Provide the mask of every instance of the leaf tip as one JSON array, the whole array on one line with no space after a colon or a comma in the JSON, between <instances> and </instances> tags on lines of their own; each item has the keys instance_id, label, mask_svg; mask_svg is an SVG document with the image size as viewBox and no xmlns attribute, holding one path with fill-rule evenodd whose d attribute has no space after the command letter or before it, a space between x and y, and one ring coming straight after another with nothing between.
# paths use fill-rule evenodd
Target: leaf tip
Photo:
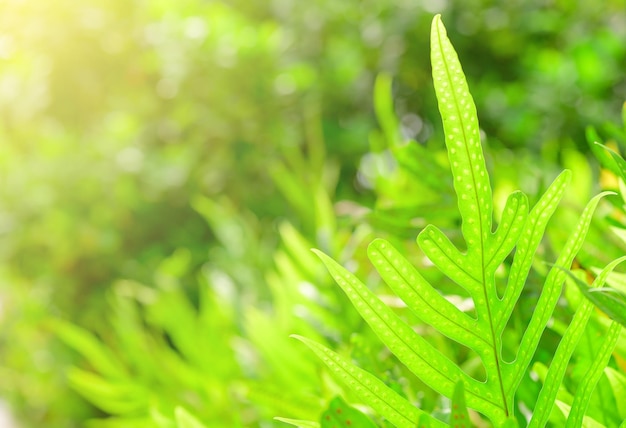
<instances>
[{"instance_id":1,"label":"leaf tip","mask_svg":"<svg viewBox=\"0 0 626 428\"><path fill-rule=\"evenodd\" d=\"M376 238L372 241L371 241L367 248L368 253L373 250L378 250L381 246L382 245L383 245L388 242L387 241L381 238Z\"/></svg>"},{"instance_id":2,"label":"leaf tip","mask_svg":"<svg viewBox=\"0 0 626 428\"><path fill-rule=\"evenodd\" d=\"M614 191L606 191L602 192L596 196L598 199L603 198L607 196L613 196L618 195L618 193Z\"/></svg>"},{"instance_id":3,"label":"leaf tip","mask_svg":"<svg viewBox=\"0 0 626 428\"><path fill-rule=\"evenodd\" d=\"M433 17L431 29L434 32L444 32L445 34L445 26L444 26L441 18L441 14L437 14Z\"/></svg>"},{"instance_id":4,"label":"leaf tip","mask_svg":"<svg viewBox=\"0 0 626 428\"><path fill-rule=\"evenodd\" d=\"M341 267L334 259L322 251L317 249L312 249L313 253L319 258L329 271L332 275L333 270L335 270Z\"/></svg>"},{"instance_id":5,"label":"leaf tip","mask_svg":"<svg viewBox=\"0 0 626 428\"><path fill-rule=\"evenodd\" d=\"M320 258L324 258L322 257L326 255L322 252L322 251L316 248L310 248L310 251L314 253L314 254Z\"/></svg>"}]
</instances>

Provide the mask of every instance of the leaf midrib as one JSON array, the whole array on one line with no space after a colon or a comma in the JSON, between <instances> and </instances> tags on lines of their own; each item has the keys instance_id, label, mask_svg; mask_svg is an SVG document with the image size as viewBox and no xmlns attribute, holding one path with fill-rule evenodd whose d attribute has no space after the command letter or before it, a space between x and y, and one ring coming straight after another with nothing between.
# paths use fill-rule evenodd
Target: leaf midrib
<instances>
[{"instance_id":1,"label":"leaf midrib","mask_svg":"<svg viewBox=\"0 0 626 428\"><path fill-rule=\"evenodd\" d=\"M455 321L439 311L436 306L431 304L427 299L422 299L425 305L430 308L440 316L459 328L465 332L469 335L474 337L480 341L485 343L488 347L492 345L483 337L468 329L459 323ZM406 284L410 284L412 282L398 269L394 268L396 272L399 276ZM381 257L385 258L385 259L390 266L394 266L390 259L387 258L385 254L381 250Z\"/></svg>"},{"instance_id":2,"label":"leaf midrib","mask_svg":"<svg viewBox=\"0 0 626 428\"><path fill-rule=\"evenodd\" d=\"M379 311L359 292L357 288L350 283L350 278L343 277L344 279L350 287L354 288L359 297L372 312L377 315L379 319L386 327L406 348L411 350L415 355L435 372L439 373L441 376L454 384L455 380L451 379L450 376L443 372L436 366L426 359L421 357L419 353L414 351L412 346L400 335L398 333L395 328L390 325L388 320L379 315ZM496 407L500 407L500 403L497 403L473 391L465 389L466 394L471 395L482 401L490 403ZM479 382L471 377L466 375L466 380L470 381ZM453 366L458 367L458 366L448 359ZM448 358L442 355L442 358ZM399 322L403 322L401 319ZM382 337L381 339L385 343Z\"/></svg>"},{"instance_id":3,"label":"leaf midrib","mask_svg":"<svg viewBox=\"0 0 626 428\"><path fill-rule=\"evenodd\" d=\"M326 354L327 358L334 359L336 364L338 362L345 374L352 378L354 382L361 385L373 395L374 395L403 419L409 424L413 424L416 422L413 421L402 412L397 411L395 406L386 399L387 398L376 393L370 388L368 384L363 382L358 376L343 368L342 365L347 363L338 357L331 354L327 354L324 348L320 347L322 353ZM310 340L298 335L291 335L306 344L311 342ZM315 353L315 347L314 350Z\"/></svg>"},{"instance_id":4,"label":"leaf midrib","mask_svg":"<svg viewBox=\"0 0 626 428\"><path fill-rule=\"evenodd\" d=\"M470 167L471 178L474 185L472 189L474 193L479 220L478 222L479 234L481 270L483 287L483 291L491 335L493 350L493 355L496 366L499 386L505 417L509 417L508 406L503 381L500 364L493 321L491 315L491 309L487 291L485 262L484 257L485 253L484 230L482 210L478 193L472 159L467 146L467 138L466 129L463 117L459 108L456 92L450 84L450 91L454 101L454 107L457 112L457 116L461 124L460 128L465 142L464 147ZM450 83L452 82L446 57L443 51L442 30L437 26L437 34L441 56L441 59L444 64L444 69Z\"/></svg>"}]
</instances>

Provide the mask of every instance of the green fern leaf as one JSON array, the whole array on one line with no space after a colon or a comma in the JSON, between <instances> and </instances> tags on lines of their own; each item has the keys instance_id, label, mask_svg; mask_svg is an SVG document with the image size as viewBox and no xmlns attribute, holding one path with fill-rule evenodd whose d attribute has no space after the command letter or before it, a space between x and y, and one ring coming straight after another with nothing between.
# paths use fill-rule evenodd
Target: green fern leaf
<instances>
[{"instance_id":1,"label":"green fern leaf","mask_svg":"<svg viewBox=\"0 0 626 428\"><path fill-rule=\"evenodd\" d=\"M348 405L341 397L338 396L332 399L327 410L322 414L320 424L321 428L338 428L343 427L376 428L376 425L365 415L358 410Z\"/></svg>"},{"instance_id":2,"label":"green fern leaf","mask_svg":"<svg viewBox=\"0 0 626 428\"><path fill-rule=\"evenodd\" d=\"M461 220L461 229L466 247L458 249L439 228L430 224L419 234L417 241L423 252L440 271L468 292L473 300L476 314L475 318L461 311L449 302L387 241L377 239L368 246L368 256L383 279L419 318L452 340L474 350L482 361L487 377L485 381L474 379L422 337L350 272L320 251L314 250L363 318L387 347L411 371L432 389L447 397L453 397L456 385L463 385L466 404L489 418L495 426L515 425L513 406L516 391L529 365L562 290L565 274L562 269L568 268L581 247L595 209L603 193L590 201L553 267L547 276L529 326L524 333L515 360L508 362L502 358L502 335L528 276L534 256L543 236L546 225L562 197L571 173L567 171L558 176L530 211L527 197L521 192L513 192L508 198L498 227L494 230L492 193L481 146L476 109L457 56L448 38L440 17L435 16L431 32L431 49L434 84L446 136L446 143ZM434 426L436 420L409 405L374 377L343 360L331 351L307 339L299 338L326 362L328 366L359 394L362 399L398 426ZM515 247L515 253L504 293L499 297L496 286L496 271ZM393 398L394 404L381 404L380 391ZM553 388L556 380L545 386ZM374 384L380 389L372 390Z\"/></svg>"},{"instance_id":3,"label":"green fern leaf","mask_svg":"<svg viewBox=\"0 0 626 428\"><path fill-rule=\"evenodd\" d=\"M433 427L445 427L446 425L413 406L405 399L374 376L352 364L338 354L312 340L296 335L291 336L301 341L306 345L328 366L331 371L345 382L366 403L398 428L415 428L415 422L422 416L428 417Z\"/></svg>"},{"instance_id":4,"label":"green fern leaf","mask_svg":"<svg viewBox=\"0 0 626 428\"><path fill-rule=\"evenodd\" d=\"M620 334L622 327L619 323L612 322L598 352L595 357L591 366L579 386L574 398L566 425L566 428L575 428L580 427L584 418L586 409L593 391L603 372L614 349Z\"/></svg>"},{"instance_id":5,"label":"green fern leaf","mask_svg":"<svg viewBox=\"0 0 626 428\"><path fill-rule=\"evenodd\" d=\"M457 428L466 428L471 427L468 410L466 404L464 394L463 382L457 382L452 398L451 406L450 427Z\"/></svg>"},{"instance_id":6,"label":"green fern leaf","mask_svg":"<svg viewBox=\"0 0 626 428\"><path fill-rule=\"evenodd\" d=\"M610 367L605 367L605 373L610 384L612 389L613 395L616 399L620 397L626 397L626 375L617 370ZM618 406L617 410L620 418L626 421L626 408L623 406Z\"/></svg>"},{"instance_id":7,"label":"green fern leaf","mask_svg":"<svg viewBox=\"0 0 626 428\"><path fill-rule=\"evenodd\" d=\"M563 269L570 266L575 256L582 246L592 218L593 213L601 198L612 192L605 192L593 198L585 208L574 230L570 236L555 264L549 272L546 279L540 296L530 322L521 340L516 359L511 363L504 364L502 376L505 394L512 397L517 389L537 347L542 334L547 324L561 293L566 274Z\"/></svg>"},{"instance_id":8,"label":"green fern leaf","mask_svg":"<svg viewBox=\"0 0 626 428\"><path fill-rule=\"evenodd\" d=\"M283 422L287 424L301 428L320 428L320 424L317 422L302 420L293 419L280 417L275 417L274 419L278 421Z\"/></svg>"},{"instance_id":9,"label":"green fern leaf","mask_svg":"<svg viewBox=\"0 0 626 428\"><path fill-rule=\"evenodd\" d=\"M616 152L612 149L598 142L594 142L594 146L595 145L605 150L611 157L616 167L617 172L619 177L626 183L626 161Z\"/></svg>"},{"instance_id":10,"label":"green fern leaf","mask_svg":"<svg viewBox=\"0 0 626 428\"><path fill-rule=\"evenodd\" d=\"M468 88L458 57L447 36L445 29L439 15L434 18L431 33L431 59L433 70L433 80L444 127L446 144L454 179L454 188L459 198L459 208L462 219L462 232L468 247L468 254L478 260L484 257L483 249L491 233L492 213L493 206L491 189L482 151L476 109Z\"/></svg>"},{"instance_id":11,"label":"green fern leaf","mask_svg":"<svg viewBox=\"0 0 626 428\"><path fill-rule=\"evenodd\" d=\"M368 246L368 256L384 280L391 288L421 320L431 325L450 338L468 347L476 349L484 346L484 336L487 332L480 329L484 326L475 319L461 311L446 299L431 285L423 278L410 262L405 259L391 244L382 239L376 239Z\"/></svg>"},{"instance_id":12,"label":"green fern leaf","mask_svg":"<svg viewBox=\"0 0 626 428\"><path fill-rule=\"evenodd\" d=\"M561 386L569 360L580 338L584 332L587 323L592 313L593 305L590 300L584 299L577 310L573 319L562 338L559 344L545 379L544 385L539 395L529 426L529 428L537 428L546 426L551 411L559 388ZM626 255L612 262L604 268L594 281L592 287L601 287L604 283L611 272L618 264L626 260ZM570 274L575 281L583 282L576 278Z\"/></svg>"},{"instance_id":13,"label":"green fern leaf","mask_svg":"<svg viewBox=\"0 0 626 428\"><path fill-rule=\"evenodd\" d=\"M531 268L533 257L542 239L547 224L563 195L571 175L570 171L564 171L555 179L530 212L524 229L517 243L514 259L510 271L506 287L501 304L496 307L493 313L496 331L503 332L512 312L525 284L525 280Z\"/></svg>"}]
</instances>

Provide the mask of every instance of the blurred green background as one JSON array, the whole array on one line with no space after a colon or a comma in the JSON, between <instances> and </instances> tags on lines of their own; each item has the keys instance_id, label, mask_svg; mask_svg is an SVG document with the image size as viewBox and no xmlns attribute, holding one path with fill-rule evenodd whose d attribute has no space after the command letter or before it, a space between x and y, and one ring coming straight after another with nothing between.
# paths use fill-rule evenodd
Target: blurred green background
<instances>
[{"instance_id":1,"label":"blurred green background","mask_svg":"<svg viewBox=\"0 0 626 428\"><path fill-rule=\"evenodd\" d=\"M181 405L210 426L280 426L273 416L314 418L340 386L319 377L315 360L280 374L285 360L274 361L275 354L302 351L287 338L290 333L320 334L330 343L350 342L358 350L353 333L363 327L306 250L313 245L361 268L358 252L371 236L387 234L413 239L422 223L415 218L444 217L454 224L447 192L406 172L389 150L393 137L381 133L373 102L376 75L386 73L393 78L393 104L401 140L415 140L445 167L441 128L430 78L429 37L431 17L440 12L463 64L486 137L490 166L506 167L496 173L495 188L521 187L527 191L542 187L540 177L588 156L584 128L617 121L626 93L626 12L621 1L366 0L318 1L275 0L191 1L93 0L84 2L7 0L0 3L0 393L20 426L79 427L88 421L95 426L169 426ZM286 387L293 391L293 409L283 400Z\"/></svg>"}]
</instances>

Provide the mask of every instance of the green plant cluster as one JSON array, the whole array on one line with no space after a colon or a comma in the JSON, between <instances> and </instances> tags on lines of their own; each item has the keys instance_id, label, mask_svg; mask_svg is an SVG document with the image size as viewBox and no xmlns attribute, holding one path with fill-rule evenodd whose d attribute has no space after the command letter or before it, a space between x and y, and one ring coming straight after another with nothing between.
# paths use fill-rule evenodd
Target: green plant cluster
<instances>
[{"instance_id":1,"label":"green plant cluster","mask_svg":"<svg viewBox=\"0 0 626 428\"><path fill-rule=\"evenodd\" d=\"M429 225L418 235L417 242L428 259L446 276L464 289L471 299L473 315L465 313L443 296L387 240L375 240L368 246L368 256L384 280L420 320L448 338L477 352L479 370L472 376L429 342L424 334L417 332L351 273L322 252L315 250L360 314L390 351L416 376L438 393L451 398L456 385L464 385L467 405L481 413L496 426L515 425L527 422L530 427L543 427L553 416L552 410L558 407L566 427L581 426L593 392L622 333L626 296L616 289L606 288L604 294L597 293L617 265L626 259L624 255L604 268L590 286L574 277L586 298L579 304L570 323L563 332L548 368L543 367L543 384L527 421L520 415L516 395L561 294L566 272L584 242L593 213L603 194L594 197L585 208L556 261L546 276L532 314L518 333L521 337L510 358L505 358L505 330L524 285L547 223L562 197L570 175L568 170L558 176L533 207L529 209L527 195L518 191L509 194L496 231L493 226L493 198L481 146L476 109L457 56L448 38L440 17L433 19L431 38L431 56L434 82L446 136L446 142L462 224L463 247L458 249L439 228ZM308 338L296 336L315 352L333 372L355 391L360 398L397 427L430 426L446 426L444 422L422 411L378 379L331 350ZM593 302L611 318L604 338L597 338L599 350L592 354L585 375L576 386L576 394L566 402L557 396L572 356L585 330L593 309ZM623 421L619 412L620 389L613 388L613 406L604 405L603 423L613 426ZM497 285L496 272L515 247L515 251L504 286ZM613 161L619 166L626 163L616 152ZM447 426L454 426L456 421L450 419Z\"/></svg>"},{"instance_id":2,"label":"green plant cluster","mask_svg":"<svg viewBox=\"0 0 626 428\"><path fill-rule=\"evenodd\" d=\"M179 427L490 426L620 426L626 418L623 396L626 385L626 338L623 333L626 279L619 264L626 251L625 173L626 119L618 110L626 95L624 30L626 17L619 2L522 2L386 0L380 1L164 1L54 2L9 0L2 5L0 44L0 255L0 400L8 402L19 427ZM464 66L460 65L437 13L441 13Z\"/></svg>"}]
</instances>

